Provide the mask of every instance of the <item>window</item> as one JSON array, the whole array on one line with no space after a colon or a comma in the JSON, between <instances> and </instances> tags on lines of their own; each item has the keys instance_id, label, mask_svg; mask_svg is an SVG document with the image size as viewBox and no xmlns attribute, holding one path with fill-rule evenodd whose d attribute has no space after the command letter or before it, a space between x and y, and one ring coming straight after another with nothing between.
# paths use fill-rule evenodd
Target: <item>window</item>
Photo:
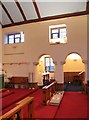
<instances>
[{"instance_id":1,"label":"window","mask_svg":"<svg viewBox=\"0 0 89 120\"><path fill-rule=\"evenodd\" d=\"M4 43L7 44L20 43L24 42L24 34L25 33L22 32L18 33L8 34L5 39Z\"/></svg>"},{"instance_id":2,"label":"window","mask_svg":"<svg viewBox=\"0 0 89 120\"><path fill-rule=\"evenodd\" d=\"M58 29L52 29L51 33L51 37L52 39L56 39L59 38L59 33Z\"/></svg>"},{"instance_id":3,"label":"window","mask_svg":"<svg viewBox=\"0 0 89 120\"><path fill-rule=\"evenodd\" d=\"M58 43L67 43L67 29L65 24L61 24L59 25L49 26L49 41L51 44Z\"/></svg>"},{"instance_id":4,"label":"window","mask_svg":"<svg viewBox=\"0 0 89 120\"><path fill-rule=\"evenodd\" d=\"M48 72L46 71L53 72L54 72L54 66L53 59L49 57L45 57L45 71Z\"/></svg>"}]
</instances>

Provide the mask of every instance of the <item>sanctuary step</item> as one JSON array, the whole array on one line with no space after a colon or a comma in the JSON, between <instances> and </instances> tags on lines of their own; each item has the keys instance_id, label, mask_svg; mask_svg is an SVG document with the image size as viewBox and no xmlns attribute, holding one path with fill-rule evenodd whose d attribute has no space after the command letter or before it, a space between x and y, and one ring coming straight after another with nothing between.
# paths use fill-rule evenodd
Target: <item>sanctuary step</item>
<instances>
[{"instance_id":1,"label":"sanctuary step","mask_svg":"<svg viewBox=\"0 0 89 120\"><path fill-rule=\"evenodd\" d=\"M50 101L49 104L50 105L59 105L63 97L64 93L64 91L59 91L54 95L53 96Z\"/></svg>"}]
</instances>

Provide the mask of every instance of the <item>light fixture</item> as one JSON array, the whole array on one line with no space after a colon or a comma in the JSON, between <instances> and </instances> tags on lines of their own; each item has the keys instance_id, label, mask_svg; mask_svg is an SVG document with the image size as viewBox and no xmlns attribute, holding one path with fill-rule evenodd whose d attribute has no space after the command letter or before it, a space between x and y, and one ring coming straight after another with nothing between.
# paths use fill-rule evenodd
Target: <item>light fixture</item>
<instances>
[{"instance_id":1,"label":"light fixture","mask_svg":"<svg viewBox=\"0 0 89 120\"><path fill-rule=\"evenodd\" d=\"M72 60L77 61L78 59L82 59L81 58L78 54L74 53L71 54L67 57L70 58Z\"/></svg>"}]
</instances>

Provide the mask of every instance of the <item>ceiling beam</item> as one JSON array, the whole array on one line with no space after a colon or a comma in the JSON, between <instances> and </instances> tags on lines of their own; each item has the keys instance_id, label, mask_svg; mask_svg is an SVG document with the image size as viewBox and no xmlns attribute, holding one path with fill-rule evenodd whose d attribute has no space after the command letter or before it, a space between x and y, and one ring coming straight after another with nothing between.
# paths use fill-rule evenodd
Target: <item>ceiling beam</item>
<instances>
[{"instance_id":1,"label":"ceiling beam","mask_svg":"<svg viewBox=\"0 0 89 120\"><path fill-rule=\"evenodd\" d=\"M14 22L10 15L8 11L2 2L0 0L0 3L3 9L7 15L11 22L12 23L14 24Z\"/></svg>"},{"instance_id":2,"label":"ceiling beam","mask_svg":"<svg viewBox=\"0 0 89 120\"><path fill-rule=\"evenodd\" d=\"M89 15L89 0L86 5L86 10Z\"/></svg>"},{"instance_id":3,"label":"ceiling beam","mask_svg":"<svg viewBox=\"0 0 89 120\"><path fill-rule=\"evenodd\" d=\"M41 18L39 10L35 0L32 0L36 13L39 19Z\"/></svg>"},{"instance_id":4,"label":"ceiling beam","mask_svg":"<svg viewBox=\"0 0 89 120\"><path fill-rule=\"evenodd\" d=\"M17 6L18 7L21 14L25 22L27 20L25 15L18 1L19 0L15 0L15 2Z\"/></svg>"},{"instance_id":5,"label":"ceiling beam","mask_svg":"<svg viewBox=\"0 0 89 120\"><path fill-rule=\"evenodd\" d=\"M65 18L78 16L87 15L89 13L86 11L81 11L83 12L78 12L66 14L59 15L55 16L51 16L38 19L29 20L25 21L12 24L4 25L2 26L3 28L8 27L19 25L25 24L38 22L50 20L58 19Z\"/></svg>"}]
</instances>

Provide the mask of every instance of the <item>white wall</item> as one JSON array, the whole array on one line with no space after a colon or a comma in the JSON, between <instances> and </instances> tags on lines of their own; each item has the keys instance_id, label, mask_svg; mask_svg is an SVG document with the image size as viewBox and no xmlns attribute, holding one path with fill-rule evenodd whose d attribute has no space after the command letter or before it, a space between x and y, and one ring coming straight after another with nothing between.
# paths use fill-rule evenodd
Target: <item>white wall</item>
<instances>
[{"instance_id":1,"label":"white wall","mask_svg":"<svg viewBox=\"0 0 89 120\"><path fill-rule=\"evenodd\" d=\"M12 66L8 64L4 65L4 70L5 68L8 72L7 73L9 77L10 73L12 75L22 75L26 76L30 73L28 72L36 72L34 69L37 67L33 65L33 62L37 62L40 55L45 54L51 55L52 59L57 62L55 74L55 77L58 82L63 83L63 78L64 80L63 73L63 63L65 60L67 55L72 52L75 52L81 55L82 59L86 61L87 59L87 16L85 15L83 16L72 17L54 20L52 20L41 22L33 23L22 25L7 28L3 28L3 40L6 33L10 32L19 31L23 31L25 35L25 43L20 45L21 44L16 44L16 48L13 48L13 45L3 45L4 52L3 53L3 61L4 63L17 62L26 62L29 64L25 64L23 68L23 64L19 65L18 64L16 65L13 64ZM50 45L48 41L49 41L49 26L52 25L56 25L59 24L66 24L67 26L67 35L68 43L66 44L64 44ZM36 81L40 82L39 73L36 73L35 81ZM11 55L9 55L13 53L19 53L17 54ZM23 54L20 54L21 53ZM5 55L6 54L8 55Z\"/></svg>"}]
</instances>

